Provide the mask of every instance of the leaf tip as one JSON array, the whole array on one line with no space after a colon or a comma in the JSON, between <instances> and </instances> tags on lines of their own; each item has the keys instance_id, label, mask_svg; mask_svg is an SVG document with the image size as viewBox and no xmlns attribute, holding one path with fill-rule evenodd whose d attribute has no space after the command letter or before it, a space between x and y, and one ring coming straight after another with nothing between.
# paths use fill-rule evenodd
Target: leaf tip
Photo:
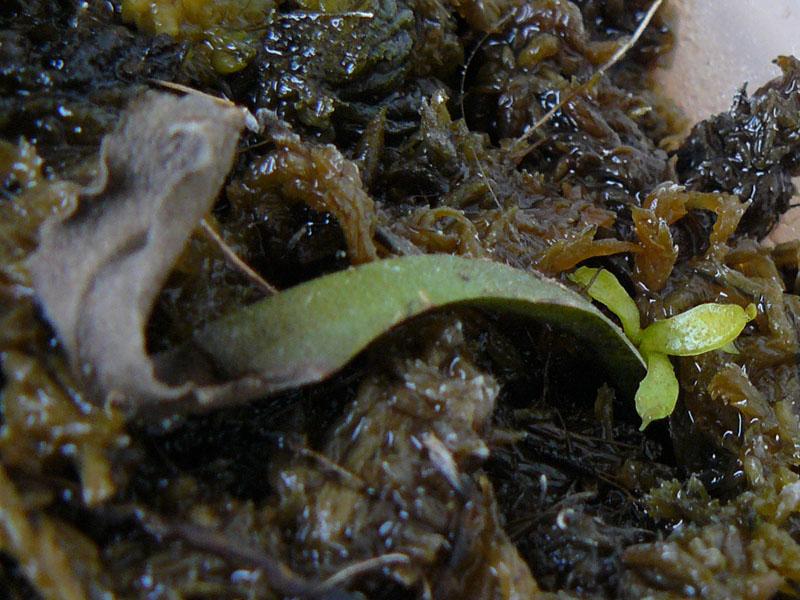
<instances>
[{"instance_id":1,"label":"leaf tip","mask_svg":"<svg viewBox=\"0 0 800 600\"><path fill-rule=\"evenodd\" d=\"M748 322L752 320L756 317L758 312L755 303L750 303L745 309L745 313Z\"/></svg>"}]
</instances>

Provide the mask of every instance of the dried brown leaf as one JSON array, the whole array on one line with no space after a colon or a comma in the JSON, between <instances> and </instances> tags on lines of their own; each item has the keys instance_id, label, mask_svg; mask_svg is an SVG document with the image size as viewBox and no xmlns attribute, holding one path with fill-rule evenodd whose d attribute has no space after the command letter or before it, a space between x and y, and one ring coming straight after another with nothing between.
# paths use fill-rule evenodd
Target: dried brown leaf
<instances>
[{"instance_id":1,"label":"dried brown leaf","mask_svg":"<svg viewBox=\"0 0 800 600\"><path fill-rule=\"evenodd\" d=\"M29 261L34 287L74 366L99 400L123 400L135 397L139 403L181 398L189 392L189 385L171 386L158 379L145 347L145 327L157 295L191 233L210 209L231 165L246 115L243 109L191 95L181 99L161 93L150 93L131 105L115 132L104 139L97 178L80 193L75 211L61 220L49 221L41 228L39 248Z\"/></svg>"}]
</instances>

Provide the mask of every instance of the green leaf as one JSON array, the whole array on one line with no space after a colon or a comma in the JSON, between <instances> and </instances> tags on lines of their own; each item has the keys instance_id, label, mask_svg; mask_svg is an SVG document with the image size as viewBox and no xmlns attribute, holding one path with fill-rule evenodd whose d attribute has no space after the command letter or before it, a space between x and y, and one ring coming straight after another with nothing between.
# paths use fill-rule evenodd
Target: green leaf
<instances>
[{"instance_id":1,"label":"green leaf","mask_svg":"<svg viewBox=\"0 0 800 600\"><path fill-rule=\"evenodd\" d=\"M635 396L635 404L637 412L643 420L640 430L644 430L650 422L669 416L674 409L679 394L679 383L675 375L673 367L668 356L661 352L643 352L648 365L647 374L640 384Z\"/></svg>"},{"instance_id":2,"label":"green leaf","mask_svg":"<svg viewBox=\"0 0 800 600\"><path fill-rule=\"evenodd\" d=\"M589 296L607 306L620 320L624 331L635 344L640 336L640 320L639 311L635 303L614 275L606 270L586 267L580 267L571 274L567 275L570 280L584 287Z\"/></svg>"},{"instance_id":3,"label":"green leaf","mask_svg":"<svg viewBox=\"0 0 800 600\"><path fill-rule=\"evenodd\" d=\"M756 308L752 303L745 309L737 305L708 303L700 305L670 318L653 323L642 332L639 347L642 352L657 352L678 356L690 356L725 347L739 335L747 323L756 316Z\"/></svg>"},{"instance_id":4,"label":"green leaf","mask_svg":"<svg viewBox=\"0 0 800 600\"><path fill-rule=\"evenodd\" d=\"M376 261L309 281L233 313L211 324L197 335L196 341L229 376L257 374L271 392L319 381L336 372L374 340L395 326L425 312L453 305L469 305L500 312L521 314L573 333L576 338L596 350L597 357L624 393L633 393L633 386L644 374L644 361L623 332L586 299L556 281L486 260L476 260L447 255L422 255Z\"/></svg>"}]
</instances>

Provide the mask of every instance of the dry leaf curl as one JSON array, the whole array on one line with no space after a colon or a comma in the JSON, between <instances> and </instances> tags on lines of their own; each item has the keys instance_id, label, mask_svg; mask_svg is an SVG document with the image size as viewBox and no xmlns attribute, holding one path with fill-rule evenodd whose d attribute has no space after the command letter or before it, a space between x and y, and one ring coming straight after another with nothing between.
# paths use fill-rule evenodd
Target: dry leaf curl
<instances>
[{"instance_id":1,"label":"dry leaf curl","mask_svg":"<svg viewBox=\"0 0 800 600\"><path fill-rule=\"evenodd\" d=\"M46 222L40 233L40 245L29 264L36 292L72 363L97 401L111 400L126 406L133 398L138 405L185 397L190 391L190 384L171 386L158 379L145 347L145 327L155 300L191 232L210 209L234 160L236 145L247 115L243 109L207 98L191 96L180 98L160 93L150 93L132 103L115 132L106 137L101 149L98 173L94 181L80 193L74 211L61 220Z\"/></svg>"}]
</instances>

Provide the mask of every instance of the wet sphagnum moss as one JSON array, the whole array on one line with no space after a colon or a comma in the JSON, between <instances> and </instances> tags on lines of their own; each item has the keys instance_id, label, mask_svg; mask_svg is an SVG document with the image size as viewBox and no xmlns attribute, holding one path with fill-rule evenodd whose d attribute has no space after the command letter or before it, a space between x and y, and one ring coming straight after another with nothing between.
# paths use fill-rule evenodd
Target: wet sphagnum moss
<instances>
[{"instance_id":1,"label":"wet sphagnum moss","mask_svg":"<svg viewBox=\"0 0 800 600\"><path fill-rule=\"evenodd\" d=\"M672 30L658 17L625 60L546 123L519 164L509 164L504 148L610 56L647 8L646 2L380 0L357 3L260 2L124 2L12 0L0 7L0 358L2 369L0 456L0 589L12 597L273 598L281 595L265 575L264 554L310 580L333 574L346 565L397 549L409 556L346 584L367 597L530 597L560 590L563 597L772 597L800 586L798 371L798 245L764 248L757 243L787 206L797 168L800 67L793 58L780 59L783 76L751 96L739 95L731 111L695 128L675 154L660 148L681 122L667 101L644 87L647 69L670 51ZM366 243L379 256L440 252L492 259L557 277L582 262L612 271L636 300L644 325L709 301L760 306L740 339L738 356L715 352L675 360L681 398L669 423L641 433L629 398L617 397L569 338L463 309L402 328L331 381L242 407L177 420L168 430L96 407L78 386L33 295L24 259L35 249L42 220L68 210L71 181L90 180L101 138L112 130L125 104L159 79L187 84L255 109L272 109L298 139L290 148L247 135L213 215L227 241L267 279L282 288L349 265L356 232L372 232ZM220 312L251 300L255 293L202 238L194 238L177 265L150 320L150 347L171 348ZM321 202L333 188L322 174L357 170L371 210L349 210L350 197ZM269 170L277 159L296 168L291 179ZM721 193L699 206L692 192ZM506 568L498 577L487 577L486 564Z\"/></svg>"}]
</instances>

